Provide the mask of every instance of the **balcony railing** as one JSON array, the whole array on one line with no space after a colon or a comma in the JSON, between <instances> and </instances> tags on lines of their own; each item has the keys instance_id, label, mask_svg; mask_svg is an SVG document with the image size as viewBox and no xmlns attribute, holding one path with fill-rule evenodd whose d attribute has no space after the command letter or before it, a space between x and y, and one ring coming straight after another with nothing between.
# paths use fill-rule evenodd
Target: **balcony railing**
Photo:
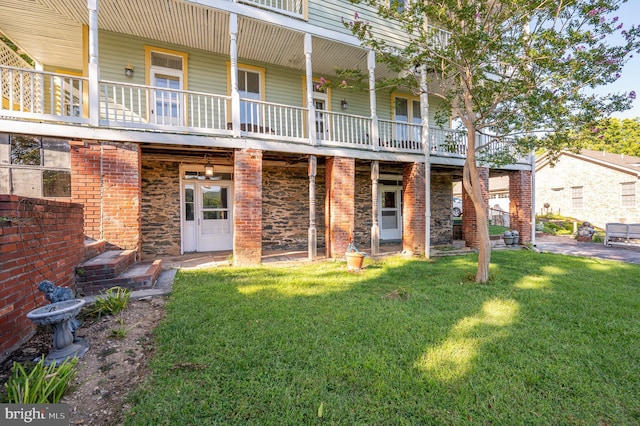
<instances>
[{"instance_id":1,"label":"balcony railing","mask_svg":"<svg viewBox=\"0 0 640 426\"><path fill-rule=\"evenodd\" d=\"M84 116L85 100L85 91L88 87L86 78L13 67L0 66L0 92L2 96L2 102L0 106L0 112L6 116L83 123L88 121Z\"/></svg>"},{"instance_id":2,"label":"balcony railing","mask_svg":"<svg viewBox=\"0 0 640 426\"><path fill-rule=\"evenodd\" d=\"M302 18L304 17L305 0L240 0L238 2L252 5L295 17Z\"/></svg>"},{"instance_id":3,"label":"balcony railing","mask_svg":"<svg viewBox=\"0 0 640 426\"><path fill-rule=\"evenodd\" d=\"M379 119L374 122L372 118L339 112L316 110L311 122L306 108L242 98L239 102L239 129L234 129L231 96L109 81L99 81L99 126L122 129L148 129L160 132L176 132L228 137L235 135L293 143L374 151L419 154L424 152L421 124ZM5 66L0 66L0 90L2 97L0 116L45 122L90 125L89 86L86 78ZM449 129L429 127L430 155L445 157L465 158L467 154L467 137L465 132ZM508 155L516 159L513 140L483 135L478 140L478 146L484 146L478 153L478 158L483 159ZM377 139L373 137L377 128Z\"/></svg>"}]
</instances>

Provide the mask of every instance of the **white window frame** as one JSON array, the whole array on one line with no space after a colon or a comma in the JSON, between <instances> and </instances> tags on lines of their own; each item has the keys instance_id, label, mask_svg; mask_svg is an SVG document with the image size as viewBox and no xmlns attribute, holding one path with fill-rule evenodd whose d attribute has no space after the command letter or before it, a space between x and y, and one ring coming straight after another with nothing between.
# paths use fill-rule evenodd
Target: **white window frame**
<instances>
[{"instance_id":1,"label":"white window frame","mask_svg":"<svg viewBox=\"0 0 640 426\"><path fill-rule=\"evenodd\" d=\"M636 186L635 182L621 182L620 187L621 207L628 208L635 208L637 205ZM625 190L625 188L631 188L631 190Z\"/></svg>"}]
</instances>

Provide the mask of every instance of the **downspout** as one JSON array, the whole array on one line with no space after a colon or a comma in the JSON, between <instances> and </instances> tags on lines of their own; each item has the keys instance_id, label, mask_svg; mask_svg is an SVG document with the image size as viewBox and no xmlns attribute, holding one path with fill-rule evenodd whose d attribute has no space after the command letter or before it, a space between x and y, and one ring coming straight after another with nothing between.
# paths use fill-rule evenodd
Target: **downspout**
<instances>
[{"instance_id":1,"label":"downspout","mask_svg":"<svg viewBox=\"0 0 640 426\"><path fill-rule=\"evenodd\" d=\"M536 247L536 241L535 237L536 231L536 207L535 198L536 194L535 177L535 170L536 166L535 151L532 151L530 158L531 164L531 211L532 217L531 242L532 246Z\"/></svg>"},{"instance_id":2,"label":"downspout","mask_svg":"<svg viewBox=\"0 0 640 426\"><path fill-rule=\"evenodd\" d=\"M431 150L429 132L429 113L428 92L426 72L426 66L422 64L420 71L420 76L421 80L420 84L421 88L420 99L422 123L422 141L424 154L425 170L425 222L425 258L430 260L431 230L431 193L430 189L431 185L431 173L430 154Z\"/></svg>"},{"instance_id":3,"label":"downspout","mask_svg":"<svg viewBox=\"0 0 640 426\"><path fill-rule=\"evenodd\" d=\"M89 83L89 121L91 126L99 127L99 121L100 115L99 78L98 49L98 0L87 0L87 6L89 13L89 53L88 75Z\"/></svg>"}]
</instances>

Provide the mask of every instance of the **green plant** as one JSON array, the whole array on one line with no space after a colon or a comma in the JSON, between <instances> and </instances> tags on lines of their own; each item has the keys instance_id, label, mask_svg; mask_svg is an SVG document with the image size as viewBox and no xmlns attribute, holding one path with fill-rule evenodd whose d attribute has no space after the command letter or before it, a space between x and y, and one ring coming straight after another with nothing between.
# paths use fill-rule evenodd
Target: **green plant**
<instances>
[{"instance_id":1,"label":"green plant","mask_svg":"<svg viewBox=\"0 0 640 426\"><path fill-rule=\"evenodd\" d=\"M31 370L27 372L27 368L14 361L12 374L5 385L8 393L8 402L22 404L33 404L56 403L61 399L76 375L74 368L77 362L77 358L67 359L57 367L55 361L48 366L44 364L44 357L42 357L39 362L35 364Z\"/></svg>"},{"instance_id":2,"label":"green plant","mask_svg":"<svg viewBox=\"0 0 640 426\"><path fill-rule=\"evenodd\" d=\"M130 297L130 290L117 286L108 289L97 298L96 299L94 307L90 310L91 314L97 315L99 317L103 315L114 315L120 313L127 307Z\"/></svg>"}]
</instances>

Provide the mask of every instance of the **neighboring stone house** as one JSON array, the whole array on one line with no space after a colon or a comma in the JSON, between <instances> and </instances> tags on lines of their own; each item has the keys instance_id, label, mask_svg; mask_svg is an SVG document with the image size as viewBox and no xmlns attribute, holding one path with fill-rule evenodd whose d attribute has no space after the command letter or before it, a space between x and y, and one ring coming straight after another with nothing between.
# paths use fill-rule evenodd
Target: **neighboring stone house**
<instances>
[{"instance_id":1,"label":"neighboring stone house","mask_svg":"<svg viewBox=\"0 0 640 426\"><path fill-rule=\"evenodd\" d=\"M554 213L589 222L598 227L604 228L606 223L616 222L627 223L640 223L640 209L638 205L637 187L640 176L640 158L629 156L585 149L578 154L564 151L555 164L551 164L549 157L545 154L537 158L535 177L535 206L537 214Z\"/></svg>"}]
</instances>

